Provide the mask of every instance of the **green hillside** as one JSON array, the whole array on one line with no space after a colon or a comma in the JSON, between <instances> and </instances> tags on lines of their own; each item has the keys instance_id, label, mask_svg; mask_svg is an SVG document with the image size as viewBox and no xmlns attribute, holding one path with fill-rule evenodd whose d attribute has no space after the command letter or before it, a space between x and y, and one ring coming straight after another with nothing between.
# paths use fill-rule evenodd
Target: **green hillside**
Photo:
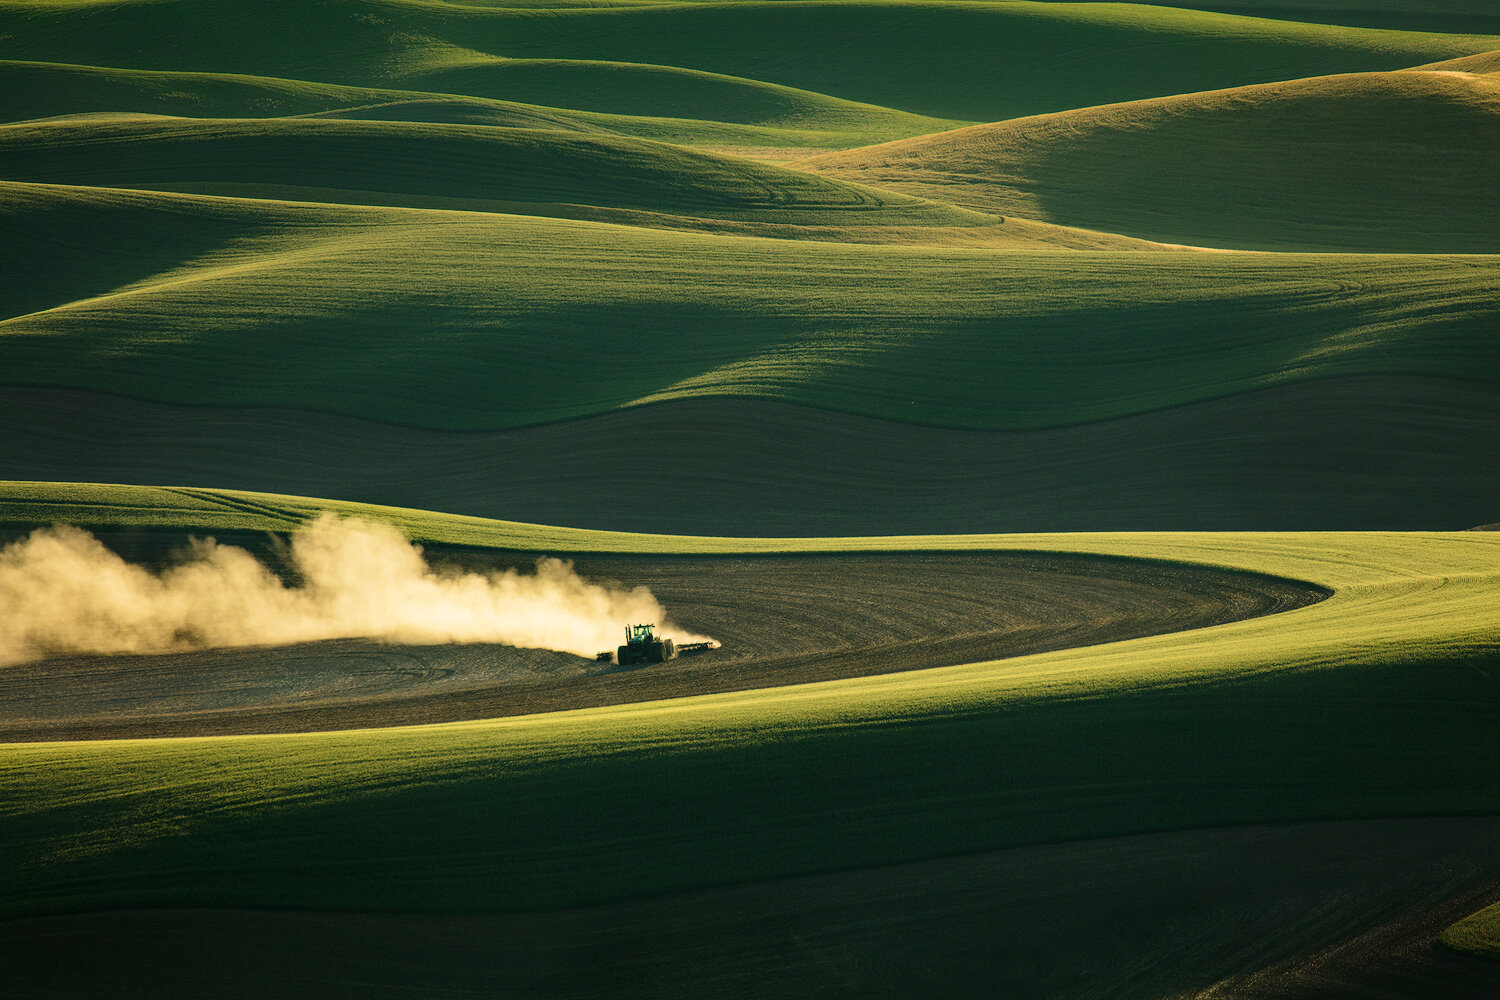
<instances>
[{"instance_id":1,"label":"green hillside","mask_svg":"<svg viewBox=\"0 0 1500 1000\"><path fill-rule=\"evenodd\" d=\"M1394 252L1494 252L1500 249L1500 190L1492 181L1492 166L1500 154L1500 79L1452 72L1400 72L1329 77L1180 96L1023 119L813 158L798 165L821 173L989 211L1179 243L1242 249L1295 249Z\"/></svg>"},{"instance_id":2,"label":"green hillside","mask_svg":"<svg viewBox=\"0 0 1500 1000\"><path fill-rule=\"evenodd\" d=\"M1171 0L1170 6L1253 16L1335 24L1432 31L1493 33L1500 30L1500 14L1489 0Z\"/></svg>"},{"instance_id":3,"label":"green hillside","mask_svg":"<svg viewBox=\"0 0 1500 1000\"><path fill-rule=\"evenodd\" d=\"M490 432L429 430L302 409L184 406L74 390L0 387L0 477L19 480L183 483L347 499L502 518L634 531L781 536L1071 530L1455 530L1495 522L1500 485L1500 385L1447 378L1367 376L1312 380L1101 422L1025 432L957 430L861 417L749 397L689 398L582 419ZM670 490L619 488L620 456L638 451L645 441L656 464L673 471Z\"/></svg>"},{"instance_id":4,"label":"green hillside","mask_svg":"<svg viewBox=\"0 0 1500 1000\"><path fill-rule=\"evenodd\" d=\"M11 284L0 308L0 363L12 384L65 385L175 402L304 407L420 426L481 429L564 419L646 402L715 394L777 399L904 421L971 428L1027 428L1096 420L1301 380L1349 374L1420 374L1495 381L1500 373L1492 331L1500 305L1500 273L1490 258L1016 252L813 244L643 230L558 220L278 203L9 184L0 225Z\"/></svg>"},{"instance_id":5,"label":"green hillside","mask_svg":"<svg viewBox=\"0 0 1500 1000\"><path fill-rule=\"evenodd\" d=\"M1500 903L1466 917L1446 930L1440 938L1443 944L1460 951L1468 952L1491 960L1500 960Z\"/></svg>"},{"instance_id":6,"label":"green hillside","mask_svg":"<svg viewBox=\"0 0 1500 1000\"><path fill-rule=\"evenodd\" d=\"M548 908L1022 844L1206 825L1347 817L1496 811L1500 772L1483 748L1500 693L1490 672L1495 639L1482 614L1496 597L1494 534L1332 534L1279 535L1123 535L816 541L809 548L1002 547L1138 555L1206 562L1308 579L1335 589L1333 598L1302 610L1208 629L986 664L508 720L342 733L8 746L1 765L2 839L15 876L4 907L10 915L136 906L273 906L438 912ZM794 543L741 541L741 550L789 550Z\"/></svg>"},{"instance_id":7,"label":"green hillside","mask_svg":"<svg viewBox=\"0 0 1500 1000\"><path fill-rule=\"evenodd\" d=\"M502 95L509 100L547 104L608 114L694 120L812 130L856 132L909 132L924 125L941 128L949 124L942 119L910 114L755 80L674 67L609 61L475 57L432 72L401 76L402 86L415 90L473 95Z\"/></svg>"},{"instance_id":8,"label":"green hillside","mask_svg":"<svg viewBox=\"0 0 1500 1000\"><path fill-rule=\"evenodd\" d=\"M661 105L663 79L653 67L671 67L749 79L946 119L986 121L1148 97L1333 73L1395 69L1500 47L1495 37L1398 32L1247 18L1150 6L1051 3L809 2L669 4L603 8L530 10L385 0L350 3L321 0L297 4L294 22L273 15L251 0L141 0L123 5L96 0L58 5L29 0L0 3L0 28L6 58L124 68L249 74L363 86L405 86L456 74L467 95L503 99L525 92L533 100L542 81L590 101L582 110L679 115ZM616 86L585 91L602 63L631 63L643 68L618 73ZM576 61L513 77L496 59ZM817 39L817 45L788 46L787 39Z\"/></svg>"},{"instance_id":9,"label":"green hillside","mask_svg":"<svg viewBox=\"0 0 1500 1000\"><path fill-rule=\"evenodd\" d=\"M0 117L9 122L66 116L111 113L139 113L173 117L250 118L291 116L397 105L410 101L452 104L452 115L435 115L429 106L426 117L409 119L527 127L548 127L568 131L592 131L580 115L569 112L475 98L423 94L399 90L351 87L230 74L130 70L49 63L0 60Z\"/></svg>"},{"instance_id":10,"label":"green hillside","mask_svg":"<svg viewBox=\"0 0 1500 1000\"><path fill-rule=\"evenodd\" d=\"M183 487L0 481L0 526L64 523L99 529L141 528L182 532L288 532L323 511L393 524L408 538L418 542L535 552L688 552L728 554L746 551L749 544L742 539L652 535L537 525L427 511L314 498Z\"/></svg>"},{"instance_id":11,"label":"green hillside","mask_svg":"<svg viewBox=\"0 0 1500 1000\"><path fill-rule=\"evenodd\" d=\"M1442 61L1414 68L1418 70L1443 71L1489 75L1500 73L1500 50L1496 50Z\"/></svg>"},{"instance_id":12,"label":"green hillside","mask_svg":"<svg viewBox=\"0 0 1500 1000\"><path fill-rule=\"evenodd\" d=\"M1500 994L1494 837L1500 829L1500 531L1500 490L1500 10L1489 0L1183 0L1156 4L1025 0L0 0L0 639L0 739L0 791L0 996L105 997L1001 997L1007 1000L1486 1000ZM643 666L607 652L639 621L716 641Z\"/></svg>"},{"instance_id":13,"label":"green hillside","mask_svg":"<svg viewBox=\"0 0 1500 1000\"><path fill-rule=\"evenodd\" d=\"M434 94L412 89L358 87L232 74L135 70L0 59L0 119L13 121L105 112L135 112L179 117L256 118L320 114L340 117L607 132L692 144L747 145L840 148L937 131L958 124L765 84L685 71L662 71L656 74L684 108L684 95L697 94L690 107L709 116L709 120L578 111L456 94ZM554 104L585 103L565 79L544 71L529 75L549 86L529 88ZM617 87L612 71L633 72L632 66L604 67L605 80L579 76L589 87ZM504 62L516 81L527 74L516 69L529 63ZM649 102L631 102L633 107L650 107Z\"/></svg>"},{"instance_id":14,"label":"green hillside","mask_svg":"<svg viewBox=\"0 0 1500 1000\"><path fill-rule=\"evenodd\" d=\"M642 140L550 130L401 122L302 119L246 120L95 118L0 126L0 178L84 185L197 190L229 195L273 192L307 201L406 204L441 198L452 207L546 212L529 205L552 203L631 209L676 215L804 225L987 225L996 220L977 214L778 168Z\"/></svg>"}]
</instances>

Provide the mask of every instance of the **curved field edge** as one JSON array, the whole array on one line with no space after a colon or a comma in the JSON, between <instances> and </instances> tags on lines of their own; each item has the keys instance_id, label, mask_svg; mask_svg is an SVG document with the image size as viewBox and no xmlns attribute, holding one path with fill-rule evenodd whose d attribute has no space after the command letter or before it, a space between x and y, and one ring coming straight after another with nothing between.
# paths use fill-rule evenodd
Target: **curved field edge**
<instances>
[{"instance_id":1,"label":"curved field edge","mask_svg":"<svg viewBox=\"0 0 1500 1000\"><path fill-rule=\"evenodd\" d=\"M1171 6L1182 8L1250 16L1280 18L1309 22L1413 30L1459 32L1493 32L1500 29L1500 15L1487 0L1171 0Z\"/></svg>"},{"instance_id":2,"label":"curved field edge","mask_svg":"<svg viewBox=\"0 0 1500 1000\"><path fill-rule=\"evenodd\" d=\"M136 528L161 531L286 532L324 511L390 523L415 542L503 549L526 552L705 554L729 554L760 551L818 551L814 548L776 549L764 540L634 533L547 526L381 505L235 490L115 484L0 481L0 525L15 529L63 523L94 529Z\"/></svg>"},{"instance_id":3,"label":"curved field edge","mask_svg":"<svg viewBox=\"0 0 1500 1000\"><path fill-rule=\"evenodd\" d=\"M627 551L1038 550L1199 562L1311 581L1336 593L1299 611L1189 632L998 662L756 691L481 722L319 734L9 746L0 755L0 844L7 858L6 915L135 906L234 906L482 912L566 907L794 874L847 869L1027 844L1214 825L1318 819L1500 812L1500 755L1487 749L1500 699L1500 634L1490 612L1500 594L1500 538L1488 533L1087 534L833 539L696 539L536 529L531 543L581 542Z\"/></svg>"},{"instance_id":4,"label":"curved field edge","mask_svg":"<svg viewBox=\"0 0 1500 1000\"><path fill-rule=\"evenodd\" d=\"M155 70L183 68L316 79L348 85L460 89L473 96L506 96L505 60L559 60L671 67L742 77L941 118L985 121L1154 96L1337 72L1399 68L1497 48L1496 37L1372 30L1123 4L873 2L660 4L602 9L524 10L406 2L299 4L295 24L248 2L35 3L0 3L0 26L10 58ZM599 87L571 99L597 110L656 114L668 109L649 90ZM786 38L818 40L789 53Z\"/></svg>"},{"instance_id":5,"label":"curved field edge","mask_svg":"<svg viewBox=\"0 0 1500 1000\"><path fill-rule=\"evenodd\" d=\"M1331 250L1377 252L1495 251L1497 244L1484 220L1499 211L1487 168L1500 148L1500 79L1463 73L1402 71L1334 76L1167 97L990 124L797 161L798 168L980 210L1131 235L1171 243L1253 250Z\"/></svg>"},{"instance_id":6,"label":"curved field edge","mask_svg":"<svg viewBox=\"0 0 1500 1000\"><path fill-rule=\"evenodd\" d=\"M285 533L324 512L390 523L413 542L537 553L700 555L726 555L888 551L963 551L995 548L994 540L1053 539L1039 551L1073 551L1106 554L1090 548L1060 548L1064 540L1182 537L1289 538L1338 537L1340 532L1089 532L938 534L820 537L743 537L632 532L547 525L378 504L251 491L200 487L0 480L0 527L15 530L53 524L70 524L97 530L139 529L179 534L184 532ZM1467 532L1363 532L1367 537L1475 537ZM1209 560L1206 564L1327 585L1292 574ZM1138 551L1123 556L1181 561L1174 556Z\"/></svg>"},{"instance_id":7,"label":"curved field edge","mask_svg":"<svg viewBox=\"0 0 1500 1000\"><path fill-rule=\"evenodd\" d=\"M706 85L728 110L745 104L747 95L775 112L766 117L774 124L755 124L694 118L604 113L432 91L343 86L279 78L200 72L150 71L0 59L0 118L9 121L116 112L193 117L265 118L289 116L336 117L542 127L581 132L620 134L687 144L701 143L731 146L848 147L900 136L928 133L961 124L738 79L655 67L624 67L644 74L655 68L672 83L692 89ZM532 96L554 100L567 94L533 88ZM708 106L692 110L723 113ZM502 64L514 70L519 60Z\"/></svg>"},{"instance_id":8,"label":"curved field edge","mask_svg":"<svg viewBox=\"0 0 1500 1000\"><path fill-rule=\"evenodd\" d=\"M328 119L185 119L137 116L56 120L0 126L0 174L11 179L111 187L192 190L202 187L227 195L253 195L261 189L287 190L296 200L404 205L439 199L459 208L525 210L524 206L571 205L714 219L809 225L980 226L997 224L997 218L777 167L646 140L543 128Z\"/></svg>"},{"instance_id":9,"label":"curved field edge","mask_svg":"<svg viewBox=\"0 0 1500 1000\"><path fill-rule=\"evenodd\" d=\"M1328 598L1328 591L1290 580L1183 563L1045 553L924 551L735 556L569 555L576 572L587 580L615 580L646 588L670 609L671 620L721 640L722 650L711 655L644 670L621 670L564 653L480 644L404 645L354 637L322 643L213 649L166 656L66 656L0 669L0 743L306 732L417 725L525 715L949 666L1175 632L1286 611ZM426 556L443 569L528 569L536 559L527 553L426 546ZM154 563L188 543L184 535L117 531L98 534L132 559ZM258 550L275 565L282 546L268 538L238 534L218 539ZM611 617L606 642L620 625Z\"/></svg>"},{"instance_id":10,"label":"curved field edge","mask_svg":"<svg viewBox=\"0 0 1500 1000\"><path fill-rule=\"evenodd\" d=\"M1431 375L1500 382L1500 346L1488 335L1500 313L1496 257L1012 251L834 244L648 230L567 220L408 209L370 209L7 183L0 190L0 259L15 279L0 300L0 362L7 384L100 390L161 402L306 408L430 428L479 430L547 423L661 400L708 396L760 397L915 424L974 429L1027 429L1078 424L1316 378L1358 374Z\"/></svg>"}]
</instances>

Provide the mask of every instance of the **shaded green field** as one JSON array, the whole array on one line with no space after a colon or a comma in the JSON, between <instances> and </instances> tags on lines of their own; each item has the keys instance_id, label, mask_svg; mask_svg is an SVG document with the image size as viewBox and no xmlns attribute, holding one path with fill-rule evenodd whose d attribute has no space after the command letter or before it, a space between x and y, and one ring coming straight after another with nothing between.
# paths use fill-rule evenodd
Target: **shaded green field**
<instances>
[{"instance_id":1,"label":"shaded green field","mask_svg":"<svg viewBox=\"0 0 1500 1000\"><path fill-rule=\"evenodd\" d=\"M1467 73L1492 75L1500 72L1500 50L1496 50L1415 67L1416 70L1435 71L1449 71Z\"/></svg>"},{"instance_id":2,"label":"shaded green field","mask_svg":"<svg viewBox=\"0 0 1500 1000\"><path fill-rule=\"evenodd\" d=\"M1459 32L1464 31L1494 33L1500 30L1500 14L1488 0L1173 0L1172 6L1242 15L1371 27Z\"/></svg>"},{"instance_id":3,"label":"shaded green field","mask_svg":"<svg viewBox=\"0 0 1500 1000\"><path fill-rule=\"evenodd\" d=\"M731 607L741 637L766 630L759 607L801 601L822 646L754 691L730 654L714 678L589 675L615 696L508 702L508 718L394 700L371 712L364 692L406 690L413 657L337 639L351 670L404 662L362 689L329 667L326 705L290 657L239 648L243 673L218 680L234 726L206 727L180 689L184 731L264 734L164 739L153 694L129 724L82 660L71 675L90 695L26 715L46 694L13 677L18 737L147 733L152 738L4 745L0 763L0 918L116 914L0 928L12 951L31 932L66 950L139 910L222 910L202 926L254 928L265 911L322 911L344 941L437 927L449 913L519 922L580 906L658 906L678 954L742 985L795 951L814 983L985 982L985 997L1111 975L1144 996L1276 995L1341 947L1356 965L1489 902L1489 873L1454 817L1499 815L1500 532L1063 532L1074 527L1443 527L1496 521L1492 451L1500 373L1500 243L1496 242L1500 16L1481 0L1186 0L1179 5L921 0L541 0L521 6L404 0L0 0L0 380L19 411L0 421L0 466L14 476L191 485L0 482L0 536L71 522L157 555L184 534L285 535L322 510L381 520L461 561L591 553L621 575L673 554L703 607ZM952 905L984 852L1151 834L1159 871L1209 827L1253 845L1270 825L1414 818L1466 848L1402 870L1400 892L1348 875L1332 908L1242 874L1258 903L1224 903L1182 871L1157 885L1131 845L1102 848L1121 907L1091 906L1089 880L1013 913L1002 882L980 887L969 919ZM989 646L958 625L898 643L906 619L954 623L1004 604L1003 638L1072 626L1034 600L1046 585L1073 613L1106 575L1047 553L1077 553L1140 577L1119 605L1156 626L1098 646ZM986 928L972 957L889 958L900 919L940 937L944 926L881 896L879 871L950 858L949 884L909 875L926 907L972 927L994 910L1100 947L1054 950ZM1153 636L1190 602L1159 579L1211 575L1207 565L1329 599L1262 617ZM750 893L835 872L849 894L794 939L752 915L719 924L689 914ZM610 935L609 947L513 945L535 979L584 950L579 992L613 995L588 977L649 968L621 910L573 912ZM816 558L801 592L744 570L796 554L889 553L890 588ZM275 734L244 691L272 676L290 712L392 728ZM1099 921L1148 909L1129 933L1161 939L1101 971ZM990 572L1003 561L1075 564L1048 577L1008 604ZM948 551L969 553L944 611L912 563ZM1495 955L1494 908L1453 926L1450 946ZM819 945L850 922L870 932L856 976ZM501 514L513 521L212 486L312 492L330 495ZM1215 960L1171 970L1172 925L1215 924L1180 936ZM1279 879L1296 883L1297 845L1264 850ZM865 677L856 625L894 673ZM845 603L817 599L816 574L841 572ZM917 534L1039 524L1043 534ZM461 946L454 981L491 969ZM428 994L444 958L407 968ZM622 483L621 454L649 472ZM471 678L494 665L471 647Z\"/></svg>"},{"instance_id":4,"label":"shaded green field","mask_svg":"<svg viewBox=\"0 0 1500 1000\"><path fill-rule=\"evenodd\" d=\"M750 79L671 66L579 59L541 59L477 57L470 59L458 58L447 68L400 78L404 87L425 91L481 95L503 95L509 100L550 104L623 119L641 116L840 134L911 132L951 127L952 122Z\"/></svg>"},{"instance_id":5,"label":"shaded green field","mask_svg":"<svg viewBox=\"0 0 1500 1000\"><path fill-rule=\"evenodd\" d=\"M1492 382L1500 373L1500 348L1488 335L1500 311L1493 257L1035 253L826 245L650 231L559 220L288 204L11 184L0 220L6 266L17 279L3 299L0 360L11 383L74 386L175 402L306 407L420 426L480 429L564 419L645 402L705 395L747 395L919 423L978 428L1024 428L1083 422L1318 377L1372 373L1437 375Z\"/></svg>"},{"instance_id":6,"label":"shaded green field","mask_svg":"<svg viewBox=\"0 0 1500 1000\"><path fill-rule=\"evenodd\" d=\"M1497 828L1494 818L1442 818L1223 828L1031 848L744 886L562 914L470 915L333 914L303 911L134 910L7 921L0 943L10 985L35 1000L192 998L220 992L229 978L243 995L317 999L363 991L378 973L383 997L492 998L497 981L517 995L583 1000L605 994L619 1000L695 995L749 1000L771 994L790 1000L820 1000L831 995L923 995L936 976L950 995L991 996L999 984L1013 1000L1161 1000L1209 1000L1226 994L1253 997L1379 996L1400 1000L1489 1000L1497 968L1432 945L1426 921L1464 903L1464 888L1493 876L1497 863L1482 850ZM72 960L81 951L112 974L102 983ZM317 957L294 963L269 963L268 954L305 954L312 941ZM1392 910L1420 913L1415 935L1409 918L1380 924ZM1026 955L1050 955L1046 968L1025 966ZM1251 937L1268 942L1250 952L1238 946ZM1171 897L1170 910L1142 900ZM1027 967L1024 983L1008 970Z\"/></svg>"},{"instance_id":7,"label":"shaded green field","mask_svg":"<svg viewBox=\"0 0 1500 1000\"><path fill-rule=\"evenodd\" d=\"M751 81L683 71L658 73L666 92L680 97L673 109L709 115L709 120L581 111L450 93L434 94L412 89L360 87L232 74L137 70L4 60L0 64L0 118L15 121L71 115L122 112L210 118L260 118L302 115L603 132L688 144L738 146L845 147L934 132L958 124ZM510 88L517 95L533 91L544 101L585 103L559 81L542 72L534 73L546 87ZM588 88L619 86L616 80L591 78L579 71ZM633 73L632 66L598 69L601 76ZM516 60L503 64L519 80ZM683 96L702 93L690 102Z\"/></svg>"},{"instance_id":8,"label":"shaded green field","mask_svg":"<svg viewBox=\"0 0 1500 1000\"><path fill-rule=\"evenodd\" d=\"M182 407L72 390L0 388L0 479L106 482L190 483L626 531L777 536L804 536L1088 530L1459 530L1496 521L1500 478L1500 385L1443 379L1360 377L1307 382L1101 423L1029 432L974 432L883 421L751 398L696 398L629 409L585 419L495 432L423 430L300 410ZM659 468L692 472L673 476L670 489L618 484L619 456L636 452L644 441Z\"/></svg>"},{"instance_id":9,"label":"shaded green field","mask_svg":"<svg viewBox=\"0 0 1500 1000\"><path fill-rule=\"evenodd\" d=\"M64 522L96 529L139 528L165 531L288 532L324 511L390 523L413 541L522 551L734 553L742 550L740 540L623 533L535 525L403 508L241 491L179 487L0 481L0 524L15 528Z\"/></svg>"},{"instance_id":10,"label":"shaded green field","mask_svg":"<svg viewBox=\"0 0 1500 1000\"><path fill-rule=\"evenodd\" d=\"M10 746L0 767L1 837L12 865L9 914L130 906L265 906L426 911L494 911L578 905L798 873L866 866L1015 845L1217 824L1495 811L1500 762L1483 749L1500 694L1495 667L1500 635L1484 612L1500 592L1495 534L1304 533L984 536L801 540L617 538L636 551L761 551L999 549L1071 551L1177 559L1290 576L1333 588L1332 599L1298 611L1214 628L987 664L490 722L316 735ZM524 547L549 547L563 536L541 528ZM141 492L83 499L142 502ZM597 549L603 536L570 536Z\"/></svg>"},{"instance_id":11,"label":"shaded green field","mask_svg":"<svg viewBox=\"0 0 1500 1000\"><path fill-rule=\"evenodd\" d=\"M1181 96L1032 118L817 157L799 165L831 175L989 211L1179 243L1247 249L1451 252L1494 252L1500 245L1491 221L1500 211L1490 167L1500 153L1500 78L1449 72L1402 72L1331 77Z\"/></svg>"},{"instance_id":12,"label":"shaded green field","mask_svg":"<svg viewBox=\"0 0 1500 1000\"><path fill-rule=\"evenodd\" d=\"M246 0L205 5L198 0L141 0L126 4L89 2L55 5L26 0L7 0L0 8L0 29L8 58L153 70L194 69L366 86L422 86L458 78L469 96L512 98L507 72L496 59L562 59L696 70L755 80L942 118L984 121L1170 94L1332 73L1392 69L1500 47L1495 37L1371 30L1132 5L1027 3L809 2L673 4L582 9L523 10L388 0L351 5L324 0L296 4L294 23ZM595 91L597 104L581 109L660 115L659 86L646 71L636 71L618 90ZM816 45L788 44L789 39L816 39Z\"/></svg>"},{"instance_id":13,"label":"shaded green field","mask_svg":"<svg viewBox=\"0 0 1500 1000\"><path fill-rule=\"evenodd\" d=\"M0 175L9 179L138 188L205 190L227 195L281 191L305 201L401 204L439 199L455 208L544 211L547 203L629 209L674 215L801 225L992 225L994 218L893 193L878 192L793 171L642 140L528 128L376 121L102 118L0 126Z\"/></svg>"}]
</instances>

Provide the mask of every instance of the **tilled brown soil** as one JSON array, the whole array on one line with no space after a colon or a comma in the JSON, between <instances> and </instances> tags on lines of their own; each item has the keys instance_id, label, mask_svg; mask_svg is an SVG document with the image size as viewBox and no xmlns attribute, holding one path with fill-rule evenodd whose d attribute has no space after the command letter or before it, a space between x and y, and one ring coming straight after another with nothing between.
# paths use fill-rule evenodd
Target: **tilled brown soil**
<instances>
[{"instance_id":1,"label":"tilled brown soil","mask_svg":"<svg viewBox=\"0 0 1500 1000\"><path fill-rule=\"evenodd\" d=\"M81 914L0 922L0 961L8 996L36 998L317 997L398 998L1005 998L1009 1000L1369 1000L1490 1000L1500 994L1500 964L1446 951L1432 942L1441 925L1500 895L1500 817L1329 822L1198 830L1046 846L753 884L583 910L498 916L454 916L183 910Z\"/></svg>"},{"instance_id":2,"label":"tilled brown soil","mask_svg":"<svg viewBox=\"0 0 1500 1000\"><path fill-rule=\"evenodd\" d=\"M1192 565L1043 553L1007 552L748 557L578 557L575 568L585 577L648 586L680 627L719 639L722 649L657 665L626 669L563 653L488 645L389 646L361 640L151 656L71 657L0 668L0 741L305 731L425 723L532 713L953 665L1202 627L1301 607L1326 597L1323 589L1294 581ZM432 560L470 569L528 564L534 556L428 550Z\"/></svg>"},{"instance_id":3,"label":"tilled brown soil","mask_svg":"<svg viewBox=\"0 0 1500 1000\"><path fill-rule=\"evenodd\" d=\"M858 534L1103 530L1463 529L1500 518L1500 388L1482 383L1417 377L1348 377L1293 385L1077 427L1010 433L923 427L759 400L701 399L651 405L593 418L492 433L459 433L396 427L312 412L172 406L68 390L0 387L0 479L195 485L336 498L577 527L698 534L835 536ZM649 461L654 472L641 474L623 469L622 456Z\"/></svg>"}]
</instances>

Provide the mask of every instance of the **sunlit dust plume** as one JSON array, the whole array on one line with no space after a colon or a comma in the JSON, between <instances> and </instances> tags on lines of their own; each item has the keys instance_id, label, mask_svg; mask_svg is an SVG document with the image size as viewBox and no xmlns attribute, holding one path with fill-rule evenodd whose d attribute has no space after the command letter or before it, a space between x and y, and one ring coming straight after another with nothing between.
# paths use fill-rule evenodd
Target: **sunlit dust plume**
<instances>
[{"instance_id":1,"label":"sunlit dust plume","mask_svg":"<svg viewBox=\"0 0 1500 1000\"><path fill-rule=\"evenodd\" d=\"M431 569L418 549L388 525L324 514L304 525L291 539L287 557L299 583L290 587L245 549L196 539L176 563L158 573L127 562L83 529L65 526L40 529L0 551L0 665L71 653L152 653L235 646L273 645L345 637L366 637L400 644L491 643L565 651L588 656L618 644L623 624L651 622L682 641L702 641L665 623L662 607L647 589L592 583L575 574L571 564L551 557L538 560L535 572L448 573Z\"/></svg>"}]
</instances>

